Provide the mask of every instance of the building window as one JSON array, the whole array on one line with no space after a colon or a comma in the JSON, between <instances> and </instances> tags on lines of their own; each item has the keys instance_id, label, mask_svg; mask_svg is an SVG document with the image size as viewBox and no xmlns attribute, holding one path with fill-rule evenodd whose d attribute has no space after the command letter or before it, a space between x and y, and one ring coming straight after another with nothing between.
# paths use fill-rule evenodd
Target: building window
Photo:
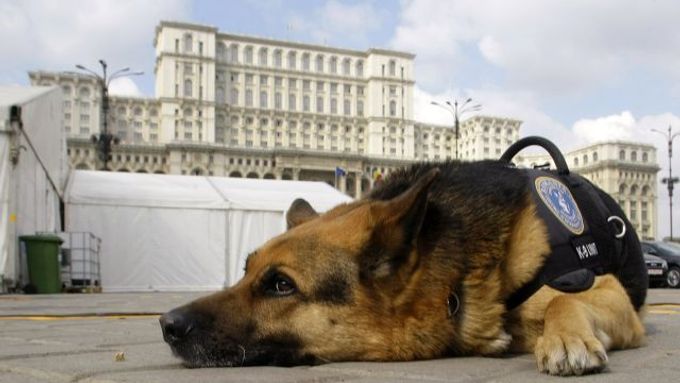
<instances>
[{"instance_id":1,"label":"building window","mask_svg":"<svg viewBox=\"0 0 680 383\"><path fill-rule=\"evenodd\" d=\"M305 95L303 98L303 111L308 112L310 111L310 97Z\"/></svg>"},{"instance_id":2,"label":"building window","mask_svg":"<svg viewBox=\"0 0 680 383\"><path fill-rule=\"evenodd\" d=\"M343 114L346 115L350 115L351 113L351 103L349 99L345 99L343 103Z\"/></svg>"},{"instance_id":3,"label":"building window","mask_svg":"<svg viewBox=\"0 0 680 383\"><path fill-rule=\"evenodd\" d=\"M251 46L247 46L245 49L245 63L248 64L252 64L253 62L253 47Z\"/></svg>"},{"instance_id":4,"label":"building window","mask_svg":"<svg viewBox=\"0 0 680 383\"><path fill-rule=\"evenodd\" d=\"M632 151L631 154L631 161L637 161L637 153L636 151Z\"/></svg>"},{"instance_id":5,"label":"building window","mask_svg":"<svg viewBox=\"0 0 680 383\"><path fill-rule=\"evenodd\" d=\"M308 53L304 53L302 56L302 69L305 71L309 71L310 69L310 54Z\"/></svg>"},{"instance_id":6,"label":"building window","mask_svg":"<svg viewBox=\"0 0 680 383\"><path fill-rule=\"evenodd\" d=\"M225 44L222 42L218 42L216 48L216 55L218 60L226 60L227 58L227 50Z\"/></svg>"},{"instance_id":7,"label":"building window","mask_svg":"<svg viewBox=\"0 0 680 383\"><path fill-rule=\"evenodd\" d=\"M323 113L324 109L324 101L323 97L317 97L316 102L316 112L319 113Z\"/></svg>"},{"instance_id":8,"label":"building window","mask_svg":"<svg viewBox=\"0 0 680 383\"><path fill-rule=\"evenodd\" d=\"M390 116L396 116L396 102L394 101L390 101L389 108Z\"/></svg>"},{"instance_id":9,"label":"building window","mask_svg":"<svg viewBox=\"0 0 680 383\"><path fill-rule=\"evenodd\" d=\"M392 76L396 76L396 63L394 60L390 60L389 65L389 75Z\"/></svg>"},{"instance_id":10,"label":"building window","mask_svg":"<svg viewBox=\"0 0 680 383\"><path fill-rule=\"evenodd\" d=\"M621 150L619 153L619 158L621 161L625 161L626 159L626 154L624 150Z\"/></svg>"},{"instance_id":11,"label":"building window","mask_svg":"<svg viewBox=\"0 0 680 383\"><path fill-rule=\"evenodd\" d=\"M237 63L239 61L238 58L238 52L239 48L237 44L231 44L229 50L229 61L233 63Z\"/></svg>"},{"instance_id":12,"label":"building window","mask_svg":"<svg viewBox=\"0 0 680 383\"><path fill-rule=\"evenodd\" d=\"M188 53L192 52L193 40L192 36L189 34L185 34L184 37L184 51Z\"/></svg>"},{"instance_id":13,"label":"building window","mask_svg":"<svg viewBox=\"0 0 680 383\"><path fill-rule=\"evenodd\" d=\"M252 107L253 105L253 94L252 90L248 89L247 89L245 93L245 105L248 107Z\"/></svg>"},{"instance_id":14,"label":"building window","mask_svg":"<svg viewBox=\"0 0 680 383\"><path fill-rule=\"evenodd\" d=\"M349 58L347 58L343 60L342 67L342 71L343 75L348 76L350 75L350 71L351 61Z\"/></svg>"},{"instance_id":15,"label":"building window","mask_svg":"<svg viewBox=\"0 0 680 383\"><path fill-rule=\"evenodd\" d=\"M363 61L357 61L356 66L356 70L355 70L357 78L358 77L363 77Z\"/></svg>"},{"instance_id":16,"label":"building window","mask_svg":"<svg viewBox=\"0 0 680 383\"><path fill-rule=\"evenodd\" d=\"M323 92L324 88L324 82L322 81L317 81L316 84L316 91L319 92Z\"/></svg>"},{"instance_id":17,"label":"building window","mask_svg":"<svg viewBox=\"0 0 680 383\"><path fill-rule=\"evenodd\" d=\"M315 69L316 67L316 72L323 72L324 70L324 57L321 55L317 55L316 58L316 64Z\"/></svg>"},{"instance_id":18,"label":"building window","mask_svg":"<svg viewBox=\"0 0 680 383\"><path fill-rule=\"evenodd\" d=\"M282 51L279 49L278 49L274 51L274 66L277 68L281 68L282 66Z\"/></svg>"},{"instance_id":19,"label":"building window","mask_svg":"<svg viewBox=\"0 0 680 383\"><path fill-rule=\"evenodd\" d=\"M275 108L278 109L282 109L282 96L280 92L276 92L275 95Z\"/></svg>"},{"instance_id":20,"label":"building window","mask_svg":"<svg viewBox=\"0 0 680 383\"><path fill-rule=\"evenodd\" d=\"M232 88L230 94L230 103L233 105L237 105L238 103L238 99L239 93L238 89L234 88Z\"/></svg>"},{"instance_id":21,"label":"building window","mask_svg":"<svg viewBox=\"0 0 680 383\"><path fill-rule=\"evenodd\" d=\"M187 97L192 97L192 82L190 79L186 79L184 82L184 96Z\"/></svg>"},{"instance_id":22,"label":"building window","mask_svg":"<svg viewBox=\"0 0 680 383\"><path fill-rule=\"evenodd\" d=\"M584 154L583 157L583 164L584 166L588 164L588 158L587 154Z\"/></svg>"},{"instance_id":23,"label":"building window","mask_svg":"<svg viewBox=\"0 0 680 383\"><path fill-rule=\"evenodd\" d=\"M79 94L80 98L89 98L91 93L89 88L87 87L82 87L81 89L80 87Z\"/></svg>"},{"instance_id":24,"label":"building window","mask_svg":"<svg viewBox=\"0 0 680 383\"><path fill-rule=\"evenodd\" d=\"M297 57L296 52L292 51L291 50L288 54L288 69L296 69L297 65L296 64Z\"/></svg>"},{"instance_id":25,"label":"building window","mask_svg":"<svg viewBox=\"0 0 680 383\"><path fill-rule=\"evenodd\" d=\"M268 96L266 91L261 91L260 94L260 107L263 108L268 108L267 101Z\"/></svg>"},{"instance_id":26,"label":"building window","mask_svg":"<svg viewBox=\"0 0 680 383\"><path fill-rule=\"evenodd\" d=\"M330 65L329 69L330 73L335 74L337 73L337 57L333 56L335 57L331 57L329 65Z\"/></svg>"},{"instance_id":27,"label":"building window","mask_svg":"<svg viewBox=\"0 0 680 383\"><path fill-rule=\"evenodd\" d=\"M333 114L337 114L337 99L333 98L331 100L331 104L330 106L332 115Z\"/></svg>"},{"instance_id":28,"label":"building window","mask_svg":"<svg viewBox=\"0 0 680 383\"><path fill-rule=\"evenodd\" d=\"M644 162L644 163L648 162L648 154L647 152L643 152L642 157L642 162Z\"/></svg>"},{"instance_id":29,"label":"building window","mask_svg":"<svg viewBox=\"0 0 680 383\"><path fill-rule=\"evenodd\" d=\"M288 109L291 111L295 111L296 109L296 98L295 94L289 94L288 105Z\"/></svg>"},{"instance_id":30,"label":"building window","mask_svg":"<svg viewBox=\"0 0 680 383\"><path fill-rule=\"evenodd\" d=\"M267 60L268 56L268 50L265 48L261 48L259 51L259 64L263 66L267 66L268 64Z\"/></svg>"},{"instance_id":31,"label":"building window","mask_svg":"<svg viewBox=\"0 0 680 383\"><path fill-rule=\"evenodd\" d=\"M593 162L597 162L598 160L598 153L596 152L594 152L592 156L593 160Z\"/></svg>"},{"instance_id":32,"label":"building window","mask_svg":"<svg viewBox=\"0 0 680 383\"><path fill-rule=\"evenodd\" d=\"M363 116L364 114L364 106L363 101L359 100L358 102L357 100L357 115L359 116Z\"/></svg>"},{"instance_id":33,"label":"building window","mask_svg":"<svg viewBox=\"0 0 680 383\"><path fill-rule=\"evenodd\" d=\"M574 160L574 166L578 167L579 165L578 157L575 157Z\"/></svg>"}]
</instances>

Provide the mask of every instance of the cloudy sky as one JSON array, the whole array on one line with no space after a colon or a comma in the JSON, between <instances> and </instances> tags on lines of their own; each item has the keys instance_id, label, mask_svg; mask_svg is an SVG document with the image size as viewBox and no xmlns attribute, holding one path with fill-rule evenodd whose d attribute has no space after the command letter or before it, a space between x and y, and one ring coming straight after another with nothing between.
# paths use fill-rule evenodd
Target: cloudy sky
<instances>
[{"instance_id":1,"label":"cloudy sky","mask_svg":"<svg viewBox=\"0 0 680 383\"><path fill-rule=\"evenodd\" d=\"M245 0L241 1L141 0L0 0L0 52L0 84L27 84L27 70L73 70L76 62L96 69L98 58L105 58L113 69L129 66L148 75L115 83L112 92L153 96L154 29L160 20L177 20L214 25L222 31L365 50L371 47L383 47L416 53L416 119L450 124L450 114L429 105L430 101L473 98L484 106L482 113L523 119L522 135L545 135L565 150L606 139L622 139L653 143L660 149L657 155L664 176L668 168L667 153L663 136L649 132L652 128L665 130L671 124L680 132L680 34L678 30L679 0L637 0L448 0L359 1ZM668 235L668 201L665 189L659 189L660 235ZM680 158L674 157L673 166L680 171Z\"/></svg>"}]
</instances>

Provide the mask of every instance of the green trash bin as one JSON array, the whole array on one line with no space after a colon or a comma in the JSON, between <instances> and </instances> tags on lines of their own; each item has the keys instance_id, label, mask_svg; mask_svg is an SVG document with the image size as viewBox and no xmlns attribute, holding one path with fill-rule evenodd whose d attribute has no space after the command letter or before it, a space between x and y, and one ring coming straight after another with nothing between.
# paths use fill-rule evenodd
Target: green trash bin
<instances>
[{"instance_id":1,"label":"green trash bin","mask_svg":"<svg viewBox=\"0 0 680 383\"><path fill-rule=\"evenodd\" d=\"M35 287L38 294L47 294L60 293L62 289L62 284L60 278L59 251L63 241L59 236L48 234L40 235L31 235L19 237L20 241L24 242L26 250L28 271L31 284Z\"/></svg>"}]
</instances>

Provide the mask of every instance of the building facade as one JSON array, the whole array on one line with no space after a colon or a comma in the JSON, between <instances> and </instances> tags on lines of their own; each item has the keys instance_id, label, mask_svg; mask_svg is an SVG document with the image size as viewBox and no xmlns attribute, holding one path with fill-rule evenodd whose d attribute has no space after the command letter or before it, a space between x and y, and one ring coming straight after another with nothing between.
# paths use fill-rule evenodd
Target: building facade
<instances>
[{"instance_id":1,"label":"building facade","mask_svg":"<svg viewBox=\"0 0 680 383\"><path fill-rule=\"evenodd\" d=\"M658 231L657 208L657 173L660 169L656 159L656 149L653 145L619 141L612 141L594 144L564 153L565 159L570 169L582 175L611 195L620 205L635 228L639 236L644 239L655 239ZM554 165L547 154L543 155L517 156L517 162L518 166L531 167L547 164Z\"/></svg>"},{"instance_id":2,"label":"building facade","mask_svg":"<svg viewBox=\"0 0 680 383\"><path fill-rule=\"evenodd\" d=\"M154 98L110 97L109 131L121 139L110 158L110 169L120 171L220 175L236 177L313 180L324 180L357 197L371 188L376 178L415 160L440 160L453 158L457 141L461 158L471 159L492 158L519 135L520 121L495 117L477 116L461 123L461 137L456 141L451 127L418 123L413 120L413 54L379 49L358 51L221 33L213 27L173 22L160 22L154 41L156 56ZM100 131L101 88L92 76L77 73L31 72L30 77L34 85L60 85L64 94L64 124L68 135L70 161L75 168L98 169L97 159L89 138ZM336 167L342 168L346 175L335 177Z\"/></svg>"},{"instance_id":3,"label":"building facade","mask_svg":"<svg viewBox=\"0 0 680 383\"><path fill-rule=\"evenodd\" d=\"M427 124L413 120L413 54L381 49L360 51L223 33L210 26L162 21L155 32L155 98L110 97L109 130L121 140L110 156L109 169L117 171L325 181L356 198L371 188L376 180L394 169L416 161L436 161L454 158L456 151L463 160L498 159L506 148L520 137L521 120L479 115L461 121L457 139L452 126ZM566 154L571 167L590 179L618 199L644 238L656 236L656 155L654 147L624 142L611 142L585 147ZM98 169L102 167L89 137L100 131L101 89L95 78L84 73L29 72L33 85L60 85L64 94L64 123L68 138L69 161L75 169ZM547 156L524 156L517 159L527 166L548 161ZM336 168L345 172L336 177Z\"/></svg>"}]
</instances>

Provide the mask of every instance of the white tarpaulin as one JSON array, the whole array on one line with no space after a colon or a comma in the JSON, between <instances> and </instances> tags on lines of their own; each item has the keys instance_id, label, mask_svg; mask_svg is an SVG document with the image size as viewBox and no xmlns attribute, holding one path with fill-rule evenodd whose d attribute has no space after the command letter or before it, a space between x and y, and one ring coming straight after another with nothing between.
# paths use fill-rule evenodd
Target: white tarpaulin
<instances>
[{"instance_id":1,"label":"white tarpaulin","mask_svg":"<svg viewBox=\"0 0 680 383\"><path fill-rule=\"evenodd\" d=\"M34 87L0 86L0 282L7 281L17 282L20 276L26 277L26 273L19 270L18 236L48 231L55 232L60 230L59 202L66 176L66 147L62 121L62 91L56 87ZM19 112L12 123L11 111L14 106Z\"/></svg>"},{"instance_id":2,"label":"white tarpaulin","mask_svg":"<svg viewBox=\"0 0 680 383\"><path fill-rule=\"evenodd\" d=\"M317 210L324 211L340 203L347 202L350 198L324 183L211 177L101 172L77 170L73 172L66 193L66 231L88 231L101 238L101 261L102 285L105 291L148 291L212 290L235 283L242 275L245 258L249 252L285 229L285 212L295 198L305 198Z\"/></svg>"}]
</instances>

